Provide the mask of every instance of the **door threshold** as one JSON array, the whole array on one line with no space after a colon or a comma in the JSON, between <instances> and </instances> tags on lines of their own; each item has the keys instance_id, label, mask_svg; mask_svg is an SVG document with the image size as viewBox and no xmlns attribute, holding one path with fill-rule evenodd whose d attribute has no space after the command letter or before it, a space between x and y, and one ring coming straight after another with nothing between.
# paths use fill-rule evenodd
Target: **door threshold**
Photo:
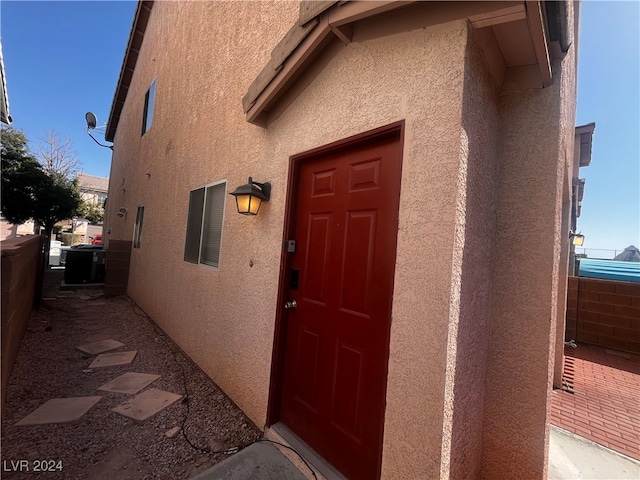
<instances>
[{"instance_id":1,"label":"door threshold","mask_svg":"<svg viewBox=\"0 0 640 480\"><path fill-rule=\"evenodd\" d=\"M319 475L319 480L348 480L301 439L283 423L279 422L265 429L265 436L269 439L281 442L295 450ZM307 467L303 465L298 467L304 469ZM303 473L308 474L308 470ZM285 449L284 453L288 453Z\"/></svg>"}]
</instances>

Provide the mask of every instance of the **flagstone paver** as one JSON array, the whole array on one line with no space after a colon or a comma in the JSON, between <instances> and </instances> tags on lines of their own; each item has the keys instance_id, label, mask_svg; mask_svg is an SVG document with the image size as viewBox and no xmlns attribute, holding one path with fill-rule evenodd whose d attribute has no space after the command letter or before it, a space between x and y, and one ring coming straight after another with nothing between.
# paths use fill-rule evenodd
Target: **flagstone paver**
<instances>
[{"instance_id":1,"label":"flagstone paver","mask_svg":"<svg viewBox=\"0 0 640 480\"><path fill-rule=\"evenodd\" d=\"M138 395L132 399L112 409L115 412L141 423L152 417L175 402L182 398L182 395L175 394L157 389L150 389Z\"/></svg>"},{"instance_id":2,"label":"flagstone paver","mask_svg":"<svg viewBox=\"0 0 640 480\"><path fill-rule=\"evenodd\" d=\"M141 373L128 372L99 387L98 390L106 391L129 394L135 394L162 376L158 375Z\"/></svg>"},{"instance_id":3,"label":"flagstone paver","mask_svg":"<svg viewBox=\"0 0 640 480\"><path fill-rule=\"evenodd\" d=\"M124 344L118 341L110 339L98 341L80 346L75 348L81 351L91 355L99 354L124 346Z\"/></svg>"},{"instance_id":4,"label":"flagstone paver","mask_svg":"<svg viewBox=\"0 0 640 480\"><path fill-rule=\"evenodd\" d=\"M94 361L90 364L88 368L103 368L107 367L127 365L132 363L138 351L126 351L124 352L110 353L106 353L98 355Z\"/></svg>"},{"instance_id":5,"label":"flagstone paver","mask_svg":"<svg viewBox=\"0 0 640 480\"><path fill-rule=\"evenodd\" d=\"M18 426L35 425L57 423L70 423L78 420L92 408L102 397L100 396L91 396L89 397L81 397L59 398L49 400L34 411L19 421L14 425Z\"/></svg>"}]
</instances>

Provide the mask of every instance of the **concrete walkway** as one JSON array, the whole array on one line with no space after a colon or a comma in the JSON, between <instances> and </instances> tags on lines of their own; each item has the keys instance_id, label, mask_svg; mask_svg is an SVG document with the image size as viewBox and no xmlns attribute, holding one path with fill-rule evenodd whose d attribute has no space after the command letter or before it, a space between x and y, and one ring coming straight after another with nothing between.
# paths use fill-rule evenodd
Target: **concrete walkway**
<instances>
[{"instance_id":1,"label":"concrete walkway","mask_svg":"<svg viewBox=\"0 0 640 480\"><path fill-rule=\"evenodd\" d=\"M640 462L611 450L596 443L551 425L549 464L549 480L576 480L580 479L601 480L636 480L640 479Z\"/></svg>"},{"instance_id":2,"label":"concrete walkway","mask_svg":"<svg viewBox=\"0 0 640 480\"><path fill-rule=\"evenodd\" d=\"M272 444L264 442L257 442L208 470L196 476L191 480L306 480L305 476Z\"/></svg>"},{"instance_id":3,"label":"concrete walkway","mask_svg":"<svg viewBox=\"0 0 640 480\"><path fill-rule=\"evenodd\" d=\"M551 425L548 480L636 480L640 479L640 462L554 426ZM259 442L252 445L195 477L191 480L304 480L309 478L293 465L277 447L269 443Z\"/></svg>"},{"instance_id":4,"label":"concrete walkway","mask_svg":"<svg viewBox=\"0 0 640 480\"><path fill-rule=\"evenodd\" d=\"M640 478L640 462L620 454L588 440L551 425L549 461L549 480L605 479L620 480L636 480ZM192 478L192 480L304 480L308 478L294 465L272 444L262 441L253 444L238 453ZM35 422L35 424L51 422Z\"/></svg>"}]
</instances>

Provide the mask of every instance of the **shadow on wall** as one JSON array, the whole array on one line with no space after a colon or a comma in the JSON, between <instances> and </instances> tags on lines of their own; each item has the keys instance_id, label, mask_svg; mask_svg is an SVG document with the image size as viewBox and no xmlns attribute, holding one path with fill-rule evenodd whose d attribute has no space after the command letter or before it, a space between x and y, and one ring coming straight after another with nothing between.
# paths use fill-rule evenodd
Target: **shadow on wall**
<instances>
[{"instance_id":1,"label":"shadow on wall","mask_svg":"<svg viewBox=\"0 0 640 480\"><path fill-rule=\"evenodd\" d=\"M451 478L479 478L481 473L484 404L491 292L491 281L496 225L497 168L498 102L497 90L480 60L480 53L470 37L465 60L465 75L462 100L462 114L459 182L464 178L464 184L459 184L456 214L465 216L457 221L453 251L452 299L459 298L459 311L455 311L453 301L449 329L458 327L454 336L450 335L447 355L455 355L455 370L452 388L453 392L450 463L449 470ZM459 284L459 297L454 291Z\"/></svg>"}]
</instances>

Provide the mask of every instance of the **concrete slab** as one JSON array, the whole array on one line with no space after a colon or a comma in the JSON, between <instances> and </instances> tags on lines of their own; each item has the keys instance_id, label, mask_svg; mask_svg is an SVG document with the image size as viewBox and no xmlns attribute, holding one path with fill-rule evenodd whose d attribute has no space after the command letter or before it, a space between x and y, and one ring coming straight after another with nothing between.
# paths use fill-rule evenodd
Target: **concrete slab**
<instances>
[{"instance_id":1,"label":"concrete slab","mask_svg":"<svg viewBox=\"0 0 640 480\"><path fill-rule=\"evenodd\" d=\"M148 374L142 373L128 372L99 387L98 390L106 391L129 394L135 394L162 376L158 375Z\"/></svg>"},{"instance_id":2,"label":"concrete slab","mask_svg":"<svg viewBox=\"0 0 640 480\"><path fill-rule=\"evenodd\" d=\"M70 423L78 420L92 408L102 397L100 396L93 396L89 397L78 397L51 399L15 424L17 426L36 425L58 423Z\"/></svg>"},{"instance_id":3,"label":"concrete slab","mask_svg":"<svg viewBox=\"0 0 640 480\"><path fill-rule=\"evenodd\" d=\"M584 438L551 425L550 438L548 479L553 480L576 480L580 479L619 480L631 479L636 480L640 479L640 462L620 454Z\"/></svg>"},{"instance_id":4,"label":"concrete slab","mask_svg":"<svg viewBox=\"0 0 640 480\"><path fill-rule=\"evenodd\" d=\"M75 348L81 351L91 355L99 354L124 346L124 344L120 342L110 339L98 341L80 346Z\"/></svg>"},{"instance_id":5,"label":"concrete slab","mask_svg":"<svg viewBox=\"0 0 640 480\"><path fill-rule=\"evenodd\" d=\"M156 389L150 389L138 395L132 399L112 409L115 412L139 422L144 422L183 397L180 395Z\"/></svg>"},{"instance_id":6,"label":"concrete slab","mask_svg":"<svg viewBox=\"0 0 640 480\"><path fill-rule=\"evenodd\" d=\"M257 442L219 463L210 469L192 478L192 480L218 480L222 479L229 480L306 480L305 476L272 444L265 442Z\"/></svg>"},{"instance_id":7,"label":"concrete slab","mask_svg":"<svg viewBox=\"0 0 640 480\"><path fill-rule=\"evenodd\" d=\"M90 364L88 368L101 368L125 365L131 364L135 357L138 351L124 351L126 352L109 353L101 354Z\"/></svg>"}]
</instances>

